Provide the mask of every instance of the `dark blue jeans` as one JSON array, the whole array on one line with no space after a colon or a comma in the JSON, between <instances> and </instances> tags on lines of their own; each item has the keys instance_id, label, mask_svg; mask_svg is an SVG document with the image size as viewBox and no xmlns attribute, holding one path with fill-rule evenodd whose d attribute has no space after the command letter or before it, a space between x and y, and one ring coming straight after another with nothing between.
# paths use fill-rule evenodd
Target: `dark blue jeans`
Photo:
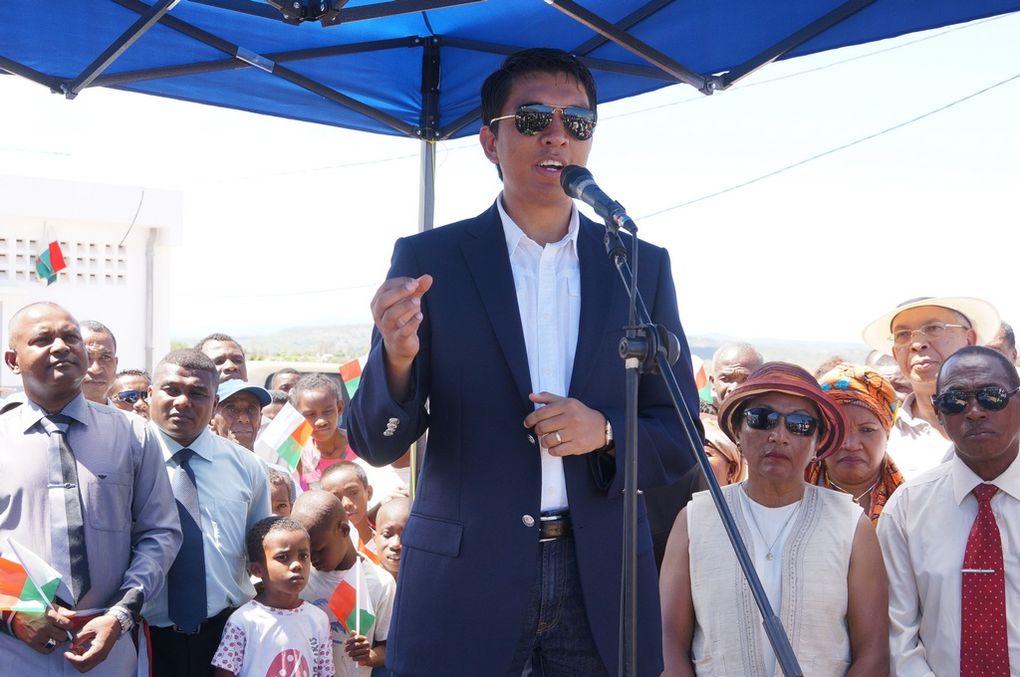
<instances>
[{"instance_id":1,"label":"dark blue jeans","mask_svg":"<svg viewBox=\"0 0 1020 677\"><path fill-rule=\"evenodd\" d=\"M540 545L539 575L530 592L524 627L510 668L507 673L508 677L521 677L528 666L536 677L608 677L608 673L597 650L585 611L572 537L545 542Z\"/></svg>"}]
</instances>

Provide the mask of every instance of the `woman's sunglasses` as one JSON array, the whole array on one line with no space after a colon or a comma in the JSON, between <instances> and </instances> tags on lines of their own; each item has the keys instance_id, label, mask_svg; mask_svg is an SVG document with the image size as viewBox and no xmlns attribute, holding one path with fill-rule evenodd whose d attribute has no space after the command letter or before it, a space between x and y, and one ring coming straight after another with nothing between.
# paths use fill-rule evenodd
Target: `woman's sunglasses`
<instances>
[{"instance_id":1,"label":"woman's sunglasses","mask_svg":"<svg viewBox=\"0 0 1020 677\"><path fill-rule=\"evenodd\" d=\"M147 402L148 396L147 391L137 390L125 390L117 393L116 396L117 399L126 403L133 404L140 399Z\"/></svg>"},{"instance_id":2,"label":"woman's sunglasses","mask_svg":"<svg viewBox=\"0 0 1020 677\"><path fill-rule=\"evenodd\" d=\"M745 421L749 428L757 430L769 430L776 427L781 417L784 421L786 429L792 434L800 436L811 436L818 427L818 419L810 415L797 413L781 414L768 407L755 407L744 410Z\"/></svg>"},{"instance_id":3,"label":"woman's sunglasses","mask_svg":"<svg viewBox=\"0 0 1020 677\"><path fill-rule=\"evenodd\" d=\"M544 104L535 103L519 106L513 115L506 115L494 118L490 121L490 125L501 120L513 118L518 132L526 136L534 136L549 127L556 111L560 111L564 127L568 133L576 139L582 141L591 139L597 120L595 111L575 106L553 106Z\"/></svg>"},{"instance_id":4,"label":"woman's sunglasses","mask_svg":"<svg viewBox=\"0 0 1020 677\"><path fill-rule=\"evenodd\" d=\"M975 390L949 390L932 396L932 403L942 414L953 415L963 412L972 398L976 399L979 406L986 411L999 411L1005 408L1013 395L1020 391L1020 387L1009 390L1001 386L988 386Z\"/></svg>"}]
</instances>

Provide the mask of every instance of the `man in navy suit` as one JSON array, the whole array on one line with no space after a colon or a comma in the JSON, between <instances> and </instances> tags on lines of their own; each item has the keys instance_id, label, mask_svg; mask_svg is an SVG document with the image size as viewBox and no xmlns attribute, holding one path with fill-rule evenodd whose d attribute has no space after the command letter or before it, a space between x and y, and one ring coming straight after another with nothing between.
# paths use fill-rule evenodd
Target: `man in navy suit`
<instances>
[{"instance_id":1,"label":"man in navy suit","mask_svg":"<svg viewBox=\"0 0 1020 677\"><path fill-rule=\"evenodd\" d=\"M542 675L606 675L617 670L620 598L624 427L624 369L616 348L627 319L627 296L601 244L603 228L580 215L558 182L563 166L586 164L595 122L596 91L590 72L576 58L557 50L533 49L514 54L483 84L481 145L503 180L503 193L482 216L397 241L388 278L371 301L376 328L368 362L350 410L349 436L359 454L377 465L394 461L428 428L429 436L417 494L403 535L401 571L387 648L388 664L396 675L449 676L520 675L528 663ZM655 486L674 480L694 463L659 377L646 376L640 385L639 486ZM697 412L697 398L666 251L641 243L639 285L653 319L678 335L684 353L675 370L690 411ZM639 675L658 675L662 669L657 575L643 503L639 511L638 601Z\"/></svg>"}]
</instances>

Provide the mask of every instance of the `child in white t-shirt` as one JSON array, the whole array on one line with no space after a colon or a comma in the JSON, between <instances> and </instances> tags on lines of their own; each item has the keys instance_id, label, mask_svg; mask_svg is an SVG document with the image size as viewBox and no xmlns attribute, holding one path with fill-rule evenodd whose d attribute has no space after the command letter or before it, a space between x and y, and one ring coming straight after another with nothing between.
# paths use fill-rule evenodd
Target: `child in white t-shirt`
<instances>
[{"instance_id":1,"label":"child in white t-shirt","mask_svg":"<svg viewBox=\"0 0 1020 677\"><path fill-rule=\"evenodd\" d=\"M323 611L301 600L299 596L311 571L310 537L300 523L285 517L268 517L254 525L246 538L250 573L262 579L263 589L255 598L232 613L225 626L221 641L212 662L217 677L236 675L242 677L284 674L317 677L333 677L334 670L328 617Z\"/></svg>"},{"instance_id":2,"label":"child in white t-shirt","mask_svg":"<svg viewBox=\"0 0 1020 677\"><path fill-rule=\"evenodd\" d=\"M370 677L373 667L383 667L385 659L385 647L395 591L394 581L387 573L358 554L350 537L351 528L340 500L330 493L322 490L311 490L299 496L292 507L292 517L307 529L311 537L313 566L308 585L300 594L303 599L326 611L330 620L336 674L341 677Z\"/></svg>"}]
</instances>

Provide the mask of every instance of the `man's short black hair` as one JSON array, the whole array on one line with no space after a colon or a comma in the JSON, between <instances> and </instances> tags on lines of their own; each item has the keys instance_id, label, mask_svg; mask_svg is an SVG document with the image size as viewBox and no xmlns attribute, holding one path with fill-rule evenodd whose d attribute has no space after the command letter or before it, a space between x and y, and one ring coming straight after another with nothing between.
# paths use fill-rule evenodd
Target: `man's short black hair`
<instances>
[{"instance_id":1,"label":"man's short black hair","mask_svg":"<svg viewBox=\"0 0 1020 677\"><path fill-rule=\"evenodd\" d=\"M92 333L109 335L113 344L114 354L117 350L117 342L115 337L111 330L107 326L100 322L95 320L83 320L78 323L82 330L87 330Z\"/></svg>"},{"instance_id":2,"label":"man's short black hair","mask_svg":"<svg viewBox=\"0 0 1020 677\"><path fill-rule=\"evenodd\" d=\"M1001 353L985 346L970 345L959 349L943 362L938 375L936 387L936 393L940 393L943 381L943 376L949 364L958 358L970 355L986 357L999 362L1006 377L1008 389L1020 386L1020 377L1015 366Z\"/></svg>"},{"instance_id":3,"label":"man's short black hair","mask_svg":"<svg viewBox=\"0 0 1020 677\"><path fill-rule=\"evenodd\" d=\"M287 392L280 390L269 390L271 398L271 404L284 404L290 401L290 397Z\"/></svg>"},{"instance_id":4,"label":"man's short black hair","mask_svg":"<svg viewBox=\"0 0 1020 677\"><path fill-rule=\"evenodd\" d=\"M265 561L264 541L268 534L275 531L298 531L307 534L306 529L298 522L288 517L270 516L259 521L249 530L246 540L246 545L249 562L252 563Z\"/></svg>"},{"instance_id":5,"label":"man's short black hair","mask_svg":"<svg viewBox=\"0 0 1020 677\"><path fill-rule=\"evenodd\" d=\"M590 71L579 58L562 50L550 48L532 48L516 52L508 56L499 69L488 76L481 87L481 112L483 125L489 125L494 118L499 116L509 96L514 80L524 75L538 72L558 74L562 73L574 78L586 92L591 110L597 110L597 95L595 81ZM497 134L496 125L491 126L493 134ZM542 102L540 103L561 104L563 102Z\"/></svg>"},{"instance_id":6,"label":"man's short black hair","mask_svg":"<svg viewBox=\"0 0 1020 677\"><path fill-rule=\"evenodd\" d=\"M158 372L160 366L164 364L170 364L185 369L195 371L204 371L212 375L214 383L218 383L219 376L215 365L209 357L197 349L180 349L168 353L160 362L157 366L156 371Z\"/></svg>"},{"instance_id":7,"label":"man's short black hair","mask_svg":"<svg viewBox=\"0 0 1020 677\"><path fill-rule=\"evenodd\" d=\"M127 376L131 376L140 377L145 379L151 382L151 378L149 374L145 370L135 369L125 369L120 371L116 373L116 378L119 378Z\"/></svg>"},{"instance_id":8,"label":"man's short black hair","mask_svg":"<svg viewBox=\"0 0 1020 677\"><path fill-rule=\"evenodd\" d=\"M245 356L245 352L241 343L229 335L222 333L214 332L199 340L194 347L196 350L203 351L206 343L210 341L230 342L235 344L241 352L242 356Z\"/></svg>"}]
</instances>

